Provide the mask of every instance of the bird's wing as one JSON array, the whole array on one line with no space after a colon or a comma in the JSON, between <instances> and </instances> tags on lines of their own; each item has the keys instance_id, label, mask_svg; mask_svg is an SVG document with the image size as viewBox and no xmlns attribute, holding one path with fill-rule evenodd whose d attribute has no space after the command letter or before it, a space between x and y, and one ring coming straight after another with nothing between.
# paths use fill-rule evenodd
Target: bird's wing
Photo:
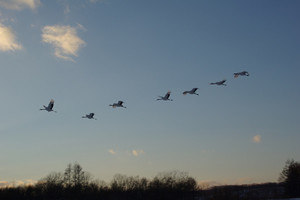
<instances>
[{"instance_id":1,"label":"bird's wing","mask_svg":"<svg viewBox=\"0 0 300 200\"><path fill-rule=\"evenodd\" d=\"M118 101L118 104L121 105L123 104L123 101Z\"/></svg>"},{"instance_id":2,"label":"bird's wing","mask_svg":"<svg viewBox=\"0 0 300 200\"><path fill-rule=\"evenodd\" d=\"M192 91L194 94L196 92L198 88L193 88Z\"/></svg>"},{"instance_id":3,"label":"bird's wing","mask_svg":"<svg viewBox=\"0 0 300 200\"><path fill-rule=\"evenodd\" d=\"M165 96L166 100L167 99L170 97L171 91L168 91Z\"/></svg>"},{"instance_id":4,"label":"bird's wing","mask_svg":"<svg viewBox=\"0 0 300 200\"><path fill-rule=\"evenodd\" d=\"M249 76L250 75L249 72L245 71L244 72L246 76Z\"/></svg>"},{"instance_id":5,"label":"bird's wing","mask_svg":"<svg viewBox=\"0 0 300 200\"><path fill-rule=\"evenodd\" d=\"M51 99L48 106L48 107L51 111L54 106L54 101L55 100Z\"/></svg>"}]
</instances>

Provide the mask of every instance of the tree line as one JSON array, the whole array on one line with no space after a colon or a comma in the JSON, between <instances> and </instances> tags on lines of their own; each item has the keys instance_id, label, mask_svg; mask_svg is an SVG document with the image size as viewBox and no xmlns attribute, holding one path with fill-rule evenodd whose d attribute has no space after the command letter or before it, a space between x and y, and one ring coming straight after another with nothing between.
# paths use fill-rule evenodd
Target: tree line
<instances>
[{"instance_id":1,"label":"tree line","mask_svg":"<svg viewBox=\"0 0 300 200\"><path fill-rule=\"evenodd\" d=\"M185 172L175 171L159 173L152 179L136 176L128 176L120 174L116 174L110 182L106 182L93 179L90 173L84 171L80 164L76 163L67 165L66 169L62 172L53 172L38 181L37 184L30 186L0 188L0 199L12 200L16 200L20 199L25 200L74 200L78 199L93 200L99 199L108 200L122 199L139 200L148 200L152 199L159 200L167 199L174 200L187 200L191 199L212 200L234 199L241 200L248 200L290 197L300 197L300 163L293 160L288 160L279 177L279 183L273 183L246 185L233 185L210 187L201 187L194 178L190 176Z\"/></svg>"}]
</instances>

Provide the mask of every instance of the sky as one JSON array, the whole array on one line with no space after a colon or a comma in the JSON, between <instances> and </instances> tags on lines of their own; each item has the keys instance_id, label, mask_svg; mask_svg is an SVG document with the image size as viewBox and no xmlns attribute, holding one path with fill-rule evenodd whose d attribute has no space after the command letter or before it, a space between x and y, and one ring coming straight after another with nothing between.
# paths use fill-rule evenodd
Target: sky
<instances>
[{"instance_id":1,"label":"sky","mask_svg":"<svg viewBox=\"0 0 300 200\"><path fill-rule=\"evenodd\" d=\"M300 2L295 0L284 1L278 0L229 1L179 0L52 0L0 0L0 92L1 100L0 111L0 184L36 182L51 172L63 172L69 163L77 162L95 178L109 182L115 174L153 178L160 172L177 170L187 172L199 182L223 184L239 184L276 182L287 159L300 160L300 94L299 90L300 58ZM55 102L54 107L57 113L40 111L53 98ZM158 96L163 96L170 90L173 101L156 101ZM198 88L199 95L183 95L182 91ZM108 105L123 100L126 108L113 108ZM82 119L82 115L94 112L97 120ZM233 77L234 72L249 71L250 76ZM227 79L226 86L209 85L209 83Z\"/></svg>"}]
</instances>

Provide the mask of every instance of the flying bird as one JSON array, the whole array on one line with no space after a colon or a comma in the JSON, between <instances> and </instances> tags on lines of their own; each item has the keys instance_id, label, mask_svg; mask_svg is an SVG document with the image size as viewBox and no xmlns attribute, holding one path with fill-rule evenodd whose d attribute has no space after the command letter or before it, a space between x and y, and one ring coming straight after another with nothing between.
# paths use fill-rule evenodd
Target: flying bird
<instances>
[{"instance_id":1,"label":"flying bird","mask_svg":"<svg viewBox=\"0 0 300 200\"><path fill-rule=\"evenodd\" d=\"M191 94L200 95L195 92L199 89L197 88L193 88L193 89L189 91L185 91L184 90L183 95L189 94Z\"/></svg>"},{"instance_id":2,"label":"flying bird","mask_svg":"<svg viewBox=\"0 0 300 200\"><path fill-rule=\"evenodd\" d=\"M226 79L224 79L224 80L212 83L209 84L212 85L221 85L226 86L225 81L226 83Z\"/></svg>"},{"instance_id":3,"label":"flying bird","mask_svg":"<svg viewBox=\"0 0 300 200\"><path fill-rule=\"evenodd\" d=\"M95 114L94 113L89 113L91 114L87 114L84 116L81 117L84 118L93 119L98 120L95 118L94 117Z\"/></svg>"},{"instance_id":4,"label":"flying bird","mask_svg":"<svg viewBox=\"0 0 300 200\"><path fill-rule=\"evenodd\" d=\"M39 109L41 110L45 110L49 112L54 111L52 112L57 112L53 110L54 105L54 101L55 100L51 99L48 106L43 105L44 108Z\"/></svg>"},{"instance_id":5,"label":"flying bird","mask_svg":"<svg viewBox=\"0 0 300 200\"><path fill-rule=\"evenodd\" d=\"M160 98L156 100L160 100L169 101L167 100L172 101L174 100L170 99L169 99L171 92L172 91L168 91L165 96L157 96Z\"/></svg>"},{"instance_id":6,"label":"flying bird","mask_svg":"<svg viewBox=\"0 0 300 200\"><path fill-rule=\"evenodd\" d=\"M120 107L127 108L124 106L123 105L124 102L122 101L118 101L118 103L111 104L108 106L112 106L113 108Z\"/></svg>"},{"instance_id":7,"label":"flying bird","mask_svg":"<svg viewBox=\"0 0 300 200\"><path fill-rule=\"evenodd\" d=\"M249 76L250 75L247 71L244 71L240 72L234 73L234 78L238 78L238 76Z\"/></svg>"}]
</instances>

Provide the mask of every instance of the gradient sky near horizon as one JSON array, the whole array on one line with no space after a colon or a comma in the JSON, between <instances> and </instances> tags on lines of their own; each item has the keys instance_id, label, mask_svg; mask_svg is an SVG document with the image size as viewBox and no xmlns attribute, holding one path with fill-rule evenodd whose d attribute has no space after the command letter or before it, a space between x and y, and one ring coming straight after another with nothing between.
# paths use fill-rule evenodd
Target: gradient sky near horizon
<instances>
[{"instance_id":1,"label":"gradient sky near horizon","mask_svg":"<svg viewBox=\"0 0 300 200\"><path fill-rule=\"evenodd\" d=\"M295 0L214 1L178 0L52 0L0 0L0 94L1 98L0 129L0 181L38 180L53 171L62 172L68 164L76 161L96 178L109 182L116 173L152 178L159 172L178 170L187 172L198 180L226 184L256 183L276 181L287 159L300 160L300 82L300 2ZM54 98L56 114L38 110L48 104ZM170 89L172 102L155 101L158 95L164 95ZM232 73L247 70L251 76L234 78ZM112 108L107 105L122 100L127 108ZM182 95L183 91L199 87L198 95ZM87 120L80 117L93 111L97 120ZM227 79L227 86L215 86L208 83Z\"/></svg>"}]
</instances>

